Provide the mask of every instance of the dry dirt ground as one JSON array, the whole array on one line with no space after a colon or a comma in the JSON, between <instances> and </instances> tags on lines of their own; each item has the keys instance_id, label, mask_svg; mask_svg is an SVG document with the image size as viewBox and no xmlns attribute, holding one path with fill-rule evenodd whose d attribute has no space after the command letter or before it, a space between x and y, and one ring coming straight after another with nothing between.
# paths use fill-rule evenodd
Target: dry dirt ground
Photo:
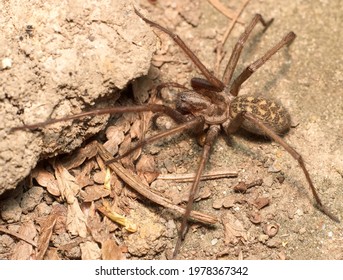
<instances>
[{"instance_id":1,"label":"dry dirt ground","mask_svg":"<svg viewBox=\"0 0 343 280\"><path fill-rule=\"evenodd\" d=\"M31 185L29 180L1 200L0 258L42 258L42 251L49 259L125 259L168 259L175 245L180 216L152 203L133 192L112 174L112 189L97 191L104 182L105 169L99 157L81 164L92 152L91 145L65 158L59 158L43 162L35 171ZM295 160L278 145L245 133L239 133L227 139L221 138L215 143L206 171L227 170L239 172L237 177L202 182L199 201L195 203L196 210L218 217L222 221L212 227L193 222L181 250L179 259L343 259L343 226L329 219L314 207L314 202L303 175ZM277 99L288 109L292 117L293 129L283 138L302 155L324 204L342 220L343 155L342 150L343 120L342 59L341 55L343 11L339 1L293 1L286 4L282 1L251 1L239 19L246 24L256 12L267 18L274 17L274 22L264 34L259 25L246 46L239 63L238 72L264 52L291 29L298 35L291 47L279 52L244 84L240 94L259 94ZM211 70L216 62L215 48L230 21L205 1L180 1L159 1L154 5L143 0L141 4L147 16L179 34ZM186 134L169 138L145 147L136 165L137 172L147 181L153 181L150 187L174 201L183 201L188 184L170 183L155 179L155 171L164 174L181 174L194 172L201 150L194 139ZM175 81L187 85L189 79L197 74L190 62L167 36L158 32L159 49L153 59L149 75L136 81L119 102L124 105L130 103L130 97L142 94L159 82ZM115 136L115 143L106 140L103 134L97 138L113 149L113 153L125 151L130 143L140 137L149 116L128 115L114 118L114 126L109 127L105 136ZM124 214L131 226L138 229L133 233L104 217L105 212ZM262 185L250 188L245 194L234 193L233 188L240 182L250 182L263 179ZM159 117L156 121L157 128L150 128L145 134L150 135L170 126L170 120ZM229 52L244 27L238 24L231 35L225 49ZM229 8L237 11L242 1L221 1ZM261 209L255 206L258 198L269 198L269 205ZM165 103L171 102L175 92L162 92ZM57 185L67 181L63 190Z\"/></svg>"}]
</instances>

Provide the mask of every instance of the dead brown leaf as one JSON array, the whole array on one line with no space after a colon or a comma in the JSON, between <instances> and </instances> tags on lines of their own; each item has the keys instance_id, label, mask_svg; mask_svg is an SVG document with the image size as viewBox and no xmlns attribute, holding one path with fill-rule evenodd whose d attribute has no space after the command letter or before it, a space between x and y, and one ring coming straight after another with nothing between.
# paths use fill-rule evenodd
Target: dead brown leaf
<instances>
[{"instance_id":1,"label":"dead brown leaf","mask_svg":"<svg viewBox=\"0 0 343 280\"><path fill-rule=\"evenodd\" d=\"M59 162L55 162L54 161L53 166L55 170L55 175L57 179L58 185L62 198L66 200L68 204L72 204L74 203L76 194L78 194L80 190L80 186L76 183L75 177L71 175L67 169L60 163Z\"/></svg>"},{"instance_id":2,"label":"dead brown leaf","mask_svg":"<svg viewBox=\"0 0 343 280\"><path fill-rule=\"evenodd\" d=\"M81 237L85 238L87 234L86 220L85 216L81 210L77 200L75 199L73 203L68 205L67 220L67 229L71 234L75 236L77 235Z\"/></svg>"},{"instance_id":3,"label":"dead brown leaf","mask_svg":"<svg viewBox=\"0 0 343 280\"><path fill-rule=\"evenodd\" d=\"M130 135L131 139L139 138L138 139L141 137L141 130L140 125L141 127L141 121L140 119L136 119L133 123L130 130Z\"/></svg>"},{"instance_id":4,"label":"dead brown leaf","mask_svg":"<svg viewBox=\"0 0 343 280\"><path fill-rule=\"evenodd\" d=\"M12 260L27 260L31 259L34 252L33 247L32 245L27 243L27 242L21 240L13 246L13 253L11 257ZM35 226L33 222L34 221L29 221L21 225L21 226L18 233L24 236L28 239L33 240L37 234Z\"/></svg>"},{"instance_id":5,"label":"dead brown leaf","mask_svg":"<svg viewBox=\"0 0 343 280\"><path fill-rule=\"evenodd\" d=\"M97 150L96 146L91 143L82 148L80 148L70 156L63 159L62 165L68 170L78 167L87 159L89 159L95 156L97 152Z\"/></svg>"},{"instance_id":6,"label":"dead brown leaf","mask_svg":"<svg viewBox=\"0 0 343 280\"><path fill-rule=\"evenodd\" d=\"M91 160L82 165L80 173L77 174L75 178L75 182L78 184L81 189L87 186L92 185L94 184L94 180L91 175L90 175L93 169L95 168L96 164L95 160Z\"/></svg>"},{"instance_id":7,"label":"dead brown leaf","mask_svg":"<svg viewBox=\"0 0 343 280\"><path fill-rule=\"evenodd\" d=\"M137 231L137 226L131 221L125 217L115 212L108 203L105 202L107 201L103 201L103 205L98 206L97 209L98 210L108 218L112 221L124 226L125 229L130 232L134 232Z\"/></svg>"},{"instance_id":8,"label":"dead brown leaf","mask_svg":"<svg viewBox=\"0 0 343 280\"><path fill-rule=\"evenodd\" d=\"M106 189L102 186L98 185L94 185L92 186L87 187L79 194L81 194L81 198L82 198L84 202L89 202L98 200L98 199L106 197L110 195L111 194L111 190Z\"/></svg>"},{"instance_id":9,"label":"dead brown leaf","mask_svg":"<svg viewBox=\"0 0 343 280\"><path fill-rule=\"evenodd\" d=\"M244 228L243 224L237 219L236 219L234 215L227 213L226 215L222 217L222 224L223 222L225 232L224 233L224 243L227 244L237 244L238 240L245 241L247 240L247 232Z\"/></svg>"},{"instance_id":10,"label":"dead brown leaf","mask_svg":"<svg viewBox=\"0 0 343 280\"><path fill-rule=\"evenodd\" d=\"M102 250L101 248L102 255L102 259L105 260L125 260L126 258L124 252L126 251L126 247L120 246L119 247L115 241L116 240L108 239L102 243Z\"/></svg>"},{"instance_id":11,"label":"dead brown leaf","mask_svg":"<svg viewBox=\"0 0 343 280\"><path fill-rule=\"evenodd\" d=\"M143 176L144 176L145 182L149 184L155 180L158 177L159 173L156 168L156 164L153 156L149 155L142 155L138 161L136 165L136 168L138 175Z\"/></svg>"},{"instance_id":12,"label":"dead brown leaf","mask_svg":"<svg viewBox=\"0 0 343 280\"><path fill-rule=\"evenodd\" d=\"M52 212L44 221L40 223L41 227L40 236L39 235L38 246L36 256L37 261L38 260L42 260L48 248L51 237L55 226L59 218L64 216L65 212L63 207L55 206Z\"/></svg>"},{"instance_id":13,"label":"dead brown leaf","mask_svg":"<svg viewBox=\"0 0 343 280\"><path fill-rule=\"evenodd\" d=\"M61 194L59 189L57 180L55 179L54 175L49 172L41 167L36 167L32 173L32 177L37 181L40 186L45 187L46 187L48 192L54 196L60 196Z\"/></svg>"},{"instance_id":14,"label":"dead brown leaf","mask_svg":"<svg viewBox=\"0 0 343 280\"><path fill-rule=\"evenodd\" d=\"M93 238L96 242L101 243L105 242L106 240L110 238L109 229L109 228L105 222L106 221L101 221L101 217L100 216L96 211L96 209L94 203L91 203L91 206L89 207L87 219L87 226Z\"/></svg>"},{"instance_id":15,"label":"dead brown leaf","mask_svg":"<svg viewBox=\"0 0 343 280\"><path fill-rule=\"evenodd\" d=\"M47 260L60 260L60 258L58 254L58 248L50 248L46 251L45 258Z\"/></svg>"},{"instance_id":16,"label":"dead brown leaf","mask_svg":"<svg viewBox=\"0 0 343 280\"><path fill-rule=\"evenodd\" d=\"M81 252L81 259L84 260L99 260L101 257L101 251L97 243L95 242L90 241L86 241L86 242L80 244Z\"/></svg>"}]
</instances>

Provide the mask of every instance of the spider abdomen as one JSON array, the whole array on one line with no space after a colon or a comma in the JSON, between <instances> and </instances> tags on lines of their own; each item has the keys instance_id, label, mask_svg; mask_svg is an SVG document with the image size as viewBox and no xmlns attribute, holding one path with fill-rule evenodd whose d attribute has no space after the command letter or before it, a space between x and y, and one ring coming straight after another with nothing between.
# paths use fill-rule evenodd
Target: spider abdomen
<instances>
[{"instance_id":1,"label":"spider abdomen","mask_svg":"<svg viewBox=\"0 0 343 280\"><path fill-rule=\"evenodd\" d=\"M290 116L286 109L280 104L273 100L267 99L262 97L244 96L238 96L231 102L230 107L230 117L233 118L240 112L248 112L252 114L257 118L261 120L266 125L278 134L283 134L289 130L291 121L290 120ZM250 132L256 134L261 135L266 134L248 120L244 120L241 127Z\"/></svg>"}]
</instances>

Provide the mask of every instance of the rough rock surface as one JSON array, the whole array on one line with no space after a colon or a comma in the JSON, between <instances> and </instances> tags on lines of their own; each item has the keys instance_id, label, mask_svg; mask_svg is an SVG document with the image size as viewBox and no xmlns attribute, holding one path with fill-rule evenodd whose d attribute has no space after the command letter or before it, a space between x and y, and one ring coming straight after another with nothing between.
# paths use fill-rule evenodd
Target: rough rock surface
<instances>
[{"instance_id":1,"label":"rough rock surface","mask_svg":"<svg viewBox=\"0 0 343 280\"><path fill-rule=\"evenodd\" d=\"M107 117L99 117L82 125L67 123L57 124L33 133L29 131L10 131L10 127L44 121L50 117L59 117L76 113L95 104L99 107L111 106L119 96L119 91L125 87L129 81L147 73L155 43L151 32L145 24L141 24L139 17L135 15L131 2L119 0L98 2L93 0L63 1L46 1L36 0L25 4L15 1L1 1L0 6L2 13L0 43L0 140L0 194L6 190L14 188L27 175L40 158L70 151L81 144L84 139L97 133L104 125Z\"/></svg>"}]
</instances>

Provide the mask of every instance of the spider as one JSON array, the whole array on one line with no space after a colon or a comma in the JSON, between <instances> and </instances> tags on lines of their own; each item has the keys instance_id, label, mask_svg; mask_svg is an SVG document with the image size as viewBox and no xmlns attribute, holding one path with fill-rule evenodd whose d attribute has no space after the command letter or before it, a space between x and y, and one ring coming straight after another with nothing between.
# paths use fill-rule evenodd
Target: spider
<instances>
[{"instance_id":1,"label":"spider","mask_svg":"<svg viewBox=\"0 0 343 280\"><path fill-rule=\"evenodd\" d=\"M117 160L126 156L135 150L147 144L170 135L186 131L191 131L193 135L205 135L202 152L193 183L190 190L188 203L181 224L173 255L174 259L179 251L183 240L188 230L188 221L199 186L200 179L210 155L213 144L221 132L229 135L242 128L252 133L269 137L283 147L298 163L312 192L318 208L334 221L339 222L338 218L331 213L323 204L318 195L304 161L301 155L280 137L290 129L290 116L285 108L279 102L265 98L246 95L238 96L242 84L258 69L276 53L282 48L291 44L296 36L294 32L289 32L277 43L262 56L254 62L247 66L236 78L232 79L239 57L250 34L257 24L261 24L265 30L271 25L273 19L266 21L259 13L254 16L236 43L230 57L221 80L214 76L183 41L180 37L167 29L143 16L136 8L135 13L145 22L170 36L175 42L192 61L206 79L197 77L190 79L191 89L174 82L160 84L156 89L158 93L164 88L175 87L183 90L178 93L175 109L166 105L154 104L99 109L57 119L53 119L37 124L20 126L13 129L33 129L58 122L76 119L83 117L104 114L116 114L128 112L138 112L151 111L155 113L162 113L173 119L178 124L170 129L143 140L124 154L113 160Z\"/></svg>"}]
</instances>

